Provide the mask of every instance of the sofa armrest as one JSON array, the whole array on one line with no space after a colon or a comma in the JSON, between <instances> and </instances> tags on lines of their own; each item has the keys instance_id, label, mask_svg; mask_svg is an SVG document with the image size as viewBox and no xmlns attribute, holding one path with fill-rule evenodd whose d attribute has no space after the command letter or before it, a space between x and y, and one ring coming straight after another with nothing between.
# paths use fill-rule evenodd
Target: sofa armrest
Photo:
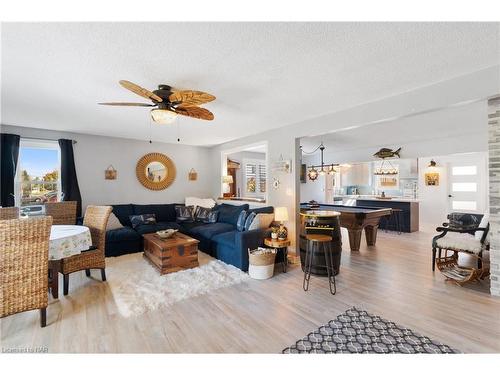
<instances>
[{"instance_id":1,"label":"sofa armrest","mask_svg":"<svg viewBox=\"0 0 500 375\"><path fill-rule=\"evenodd\" d=\"M254 229L256 230L245 231L236 233L235 245L237 249L244 250L245 252L249 249L254 249L264 244L264 238L270 235L270 229Z\"/></svg>"}]
</instances>

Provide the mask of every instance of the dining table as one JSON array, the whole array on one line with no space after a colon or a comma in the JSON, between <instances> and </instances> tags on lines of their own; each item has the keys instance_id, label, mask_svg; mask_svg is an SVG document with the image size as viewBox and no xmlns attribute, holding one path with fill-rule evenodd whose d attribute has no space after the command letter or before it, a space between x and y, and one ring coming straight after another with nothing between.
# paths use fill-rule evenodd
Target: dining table
<instances>
[{"instance_id":1,"label":"dining table","mask_svg":"<svg viewBox=\"0 0 500 375\"><path fill-rule=\"evenodd\" d=\"M53 298L58 298L58 274L61 270L62 260L69 257L80 254L92 248L92 240L90 230L88 227L79 225L52 225L49 240L49 285Z\"/></svg>"}]
</instances>

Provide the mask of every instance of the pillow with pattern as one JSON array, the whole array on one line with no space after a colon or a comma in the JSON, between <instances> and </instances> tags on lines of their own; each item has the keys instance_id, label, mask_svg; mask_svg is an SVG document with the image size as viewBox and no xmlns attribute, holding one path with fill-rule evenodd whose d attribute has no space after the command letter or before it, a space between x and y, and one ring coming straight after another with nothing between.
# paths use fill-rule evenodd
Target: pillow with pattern
<instances>
[{"instance_id":1,"label":"pillow with pattern","mask_svg":"<svg viewBox=\"0 0 500 375\"><path fill-rule=\"evenodd\" d=\"M245 224L247 215L247 211L246 210L242 210L239 215L237 221L237 229L240 233L241 232L245 230Z\"/></svg>"},{"instance_id":2,"label":"pillow with pattern","mask_svg":"<svg viewBox=\"0 0 500 375\"><path fill-rule=\"evenodd\" d=\"M213 223L217 222L218 212L219 211L215 211L210 208L206 208L201 206L197 206L194 215L195 221L206 223Z\"/></svg>"},{"instance_id":3,"label":"pillow with pattern","mask_svg":"<svg viewBox=\"0 0 500 375\"><path fill-rule=\"evenodd\" d=\"M155 214L143 214L141 215L133 215L129 216L130 221L134 229L138 227L140 225L149 225L156 224L156 218Z\"/></svg>"},{"instance_id":4,"label":"pillow with pattern","mask_svg":"<svg viewBox=\"0 0 500 375\"><path fill-rule=\"evenodd\" d=\"M253 211L249 213L245 220L244 229L246 231L248 231L250 227L252 222L256 216L257 214Z\"/></svg>"},{"instance_id":5,"label":"pillow with pattern","mask_svg":"<svg viewBox=\"0 0 500 375\"><path fill-rule=\"evenodd\" d=\"M185 206L177 205L179 206L175 206L176 216L177 223L178 222L193 222L195 218L194 213L194 207L192 206Z\"/></svg>"}]
</instances>

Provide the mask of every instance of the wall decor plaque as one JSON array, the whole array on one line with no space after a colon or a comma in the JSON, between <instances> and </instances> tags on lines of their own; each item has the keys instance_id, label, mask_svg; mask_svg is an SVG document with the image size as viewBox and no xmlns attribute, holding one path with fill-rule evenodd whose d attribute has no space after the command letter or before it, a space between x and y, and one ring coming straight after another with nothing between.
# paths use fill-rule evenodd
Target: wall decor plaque
<instances>
[{"instance_id":1,"label":"wall decor plaque","mask_svg":"<svg viewBox=\"0 0 500 375\"><path fill-rule=\"evenodd\" d=\"M166 155L159 153L150 153L143 156L137 163L136 170L136 174L139 181L143 186L151 190L161 190L165 189L171 185L175 179L176 175L176 169L172 160Z\"/></svg>"},{"instance_id":2,"label":"wall decor plaque","mask_svg":"<svg viewBox=\"0 0 500 375\"><path fill-rule=\"evenodd\" d=\"M108 180L115 180L117 177L117 171L111 164L105 171L105 179Z\"/></svg>"}]
</instances>

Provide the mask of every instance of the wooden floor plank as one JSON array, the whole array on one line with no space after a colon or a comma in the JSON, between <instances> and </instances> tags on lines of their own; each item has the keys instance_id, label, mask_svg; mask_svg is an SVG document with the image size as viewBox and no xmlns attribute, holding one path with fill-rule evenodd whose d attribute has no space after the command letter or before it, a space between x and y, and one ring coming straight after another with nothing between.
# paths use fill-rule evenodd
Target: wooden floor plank
<instances>
[{"instance_id":1,"label":"wooden floor plank","mask_svg":"<svg viewBox=\"0 0 500 375\"><path fill-rule=\"evenodd\" d=\"M57 300L50 299L47 318L48 326L40 329L37 311L21 313L0 320L2 348L13 348L46 346L50 352L213 353L276 353L352 306L363 308L465 352L500 352L500 299L489 294L489 286L487 281L463 288L445 281L440 272L432 273L430 243L433 233L419 232L399 235L380 231L376 247L367 248L364 238L359 252L350 252L344 232L341 272L337 279L337 296L330 295L326 278L312 277L309 292L302 291L302 273L299 266L291 266L286 274L281 273L281 267L277 267L277 274L271 279L262 281L254 280L218 290L206 295L192 298L136 317L124 318L119 313L107 284L100 281L97 273L88 279L83 272L70 276L70 294Z\"/></svg>"}]
</instances>

